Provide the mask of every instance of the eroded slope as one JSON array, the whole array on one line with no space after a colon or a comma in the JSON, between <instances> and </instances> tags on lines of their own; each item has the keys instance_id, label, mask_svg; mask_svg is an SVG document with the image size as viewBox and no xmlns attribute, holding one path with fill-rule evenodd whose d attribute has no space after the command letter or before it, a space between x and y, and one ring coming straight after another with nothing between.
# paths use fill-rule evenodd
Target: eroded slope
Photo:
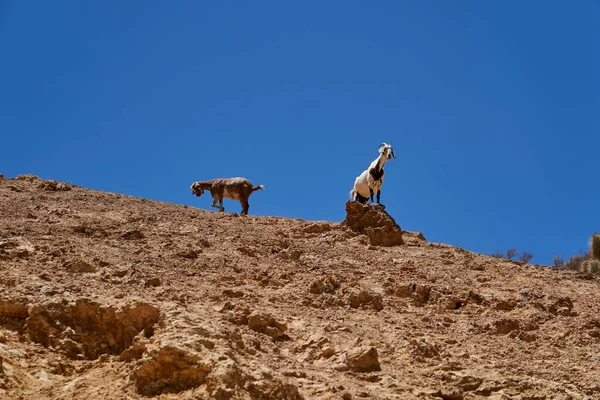
<instances>
[{"instance_id":1,"label":"eroded slope","mask_svg":"<svg viewBox=\"0 0 600 400\"><path fill-rule=\"evenodd\" d=\"M426 242L422 236L407 231L390 243L384 229L375 228L359 234L341 223L317 222L271 217L237 216L85 189L31 178L27 180L0 179L0 396L18 399L172 398L261 399L405 399L430 398L467 399L486 398L571 399L599 397L598 361L600 333L598 282L570 272L496 259L450 246Z\"/></svg>"}]
</instances>

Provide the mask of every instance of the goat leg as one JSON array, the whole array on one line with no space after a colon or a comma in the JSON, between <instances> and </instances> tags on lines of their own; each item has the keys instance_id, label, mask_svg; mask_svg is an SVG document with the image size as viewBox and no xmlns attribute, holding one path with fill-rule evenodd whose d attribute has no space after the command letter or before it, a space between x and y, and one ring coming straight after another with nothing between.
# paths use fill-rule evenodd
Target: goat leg
<instances>
[{"instance_id":1,"label":"goat leg","mask_svg":"<svg viewBox=\"0 0 600 400\"><path fill-rule=\"evenodd\" d=\"M380 190L378 190L377 193L376 197L377 199L377 203L380 204Z\"/></svg>"},{"instance_id":2,"label":"goat leg","mask_svg":"<svg viewBox=\"0 0 600 400\"><path fill-rule=\"evenodd\" d=\"M374 193L372 188L369 188L370 192L370 197L371 203L374 203L373 197L374 195Z\"/></svg>"}]
</instances>

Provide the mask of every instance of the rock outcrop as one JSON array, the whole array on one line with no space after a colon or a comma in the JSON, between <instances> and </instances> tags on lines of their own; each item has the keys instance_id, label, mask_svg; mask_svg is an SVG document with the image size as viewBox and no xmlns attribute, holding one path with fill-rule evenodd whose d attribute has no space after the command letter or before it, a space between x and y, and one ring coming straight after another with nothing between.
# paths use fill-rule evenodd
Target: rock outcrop
<instances>
[{"instance_id":1,"label":"rock outcrop","mask_svg":"<svg viewBox=\"0 0 600 400\"><path fill-rule=\"evenodd\" d=\"M395 246L404 244L401 228L389 214L385 210L385 206L380 204L372 205L374 204L364 205L357 202L346 201L346 217L342 224L346 226L355 232L367 235L372 246Z\"/></svg>"}]
</instances>

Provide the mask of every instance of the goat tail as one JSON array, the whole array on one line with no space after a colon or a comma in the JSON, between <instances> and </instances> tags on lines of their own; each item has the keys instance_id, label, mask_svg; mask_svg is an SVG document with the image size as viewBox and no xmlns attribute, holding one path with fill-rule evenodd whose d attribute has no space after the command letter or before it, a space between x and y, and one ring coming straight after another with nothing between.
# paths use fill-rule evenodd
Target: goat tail
<instances>
[{"instance_id":1,"label":"goat tail","mask_svg":"<svg viewBox=\"0 0 600 400\"><path fill-rule=\"evenodd\" d=\"M349 193L350 198L353 200L355 200L356 194L356 189L353 188Z\"/></svg>"},{"instance_id":2,"label":"goat tail","mask_svg":"<svg viewBox=\"0 0 600 400\"><path fill-rule=\"evenodd\" d=\"M253 187L253 192L259 190L263 190L265 189L264 185L260 184L262 185L259 185L255 187Z\"/></svg>"}]
</instances>

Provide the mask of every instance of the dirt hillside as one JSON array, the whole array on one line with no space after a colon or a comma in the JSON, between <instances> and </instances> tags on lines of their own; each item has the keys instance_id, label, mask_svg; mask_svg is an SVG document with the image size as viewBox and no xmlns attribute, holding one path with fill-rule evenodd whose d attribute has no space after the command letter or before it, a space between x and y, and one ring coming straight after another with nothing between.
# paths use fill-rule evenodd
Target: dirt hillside
<instances>
[{"instance_id":1,"label":"dirt hillside","mask_svg":"<svg viewBox=\"0 0 600 400\"><path fill-rule=\"evenodd\" d=\"M308 221L273 217L240 216L80 188L55 181L0 178L0 399L9 399L431 399L600 399L600 297L598 281L577 273L489 257L452 246L427 242L421 234L402 231L381 207L345 204L349 216L345 222ZM200 198L198 207L208 206L209 199Z\"/></svg>"}]
</instances>

